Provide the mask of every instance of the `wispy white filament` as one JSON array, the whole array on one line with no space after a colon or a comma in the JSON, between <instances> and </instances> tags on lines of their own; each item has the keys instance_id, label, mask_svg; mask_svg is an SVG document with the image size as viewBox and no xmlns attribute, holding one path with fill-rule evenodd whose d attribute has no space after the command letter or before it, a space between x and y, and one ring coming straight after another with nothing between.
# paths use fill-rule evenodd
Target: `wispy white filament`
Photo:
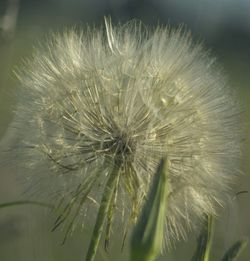
<instances>
[{"instance_id":1,"label":"wispy white filament","mask_svg":"<svg viewBox=\"0 0 250 261\"><path fill-rule=\"evenodd\" d=\"M239 109L216 62L200 44L194 44L188 33L181 29L157 28L148 31L139 24L134 23L114 26L107 20L105 29L90 29L83 31L67 30L61 35L54 35L43 50L37 50L32 61L27 62L25 67L19 74L25 99L20 104L17 114L23 134L22 154L27 156L27 166L32 169L31 183L39 179L35 186L38 191L43 190L46 179L57 199L61 214L56 226L68 219L76 220L77 215L85 215L86 204L98 206L107 178L117 161L121 162L118 181L112 205L114 214L122 213L126 224L136 220L147 193L158 163L162 157L167 157L169 169L169 200L166 218L166 234L168 242L185 237L187 228L194 226L193 220L199 219L205 214L216 214L217 207L224 204L227 199L231 183L238 170L238 160L240 152L240 141ZM45 165L49 168L50 173L43 173L40 168Z\"/></svg>"}]
</instances>

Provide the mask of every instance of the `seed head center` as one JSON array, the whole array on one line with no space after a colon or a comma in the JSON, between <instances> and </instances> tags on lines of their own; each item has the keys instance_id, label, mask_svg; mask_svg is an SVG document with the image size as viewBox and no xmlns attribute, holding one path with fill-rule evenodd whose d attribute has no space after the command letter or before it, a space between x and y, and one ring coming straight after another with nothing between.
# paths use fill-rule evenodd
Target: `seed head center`
<instances>
[{"instance_id":1,"label":"seed head center","mask_svg":"<svg viewBox=\"0 0 250 261\"><path fill-rule=\"evenodd\" d=\"M121 134L116 135L111 139L103 144L107 152L114 154L117 156L120 156L124 158L125 158L131 155L135 149L135 144L131 138L127 135L123 133L119 133Z\"/></svg>"}]
</instances>

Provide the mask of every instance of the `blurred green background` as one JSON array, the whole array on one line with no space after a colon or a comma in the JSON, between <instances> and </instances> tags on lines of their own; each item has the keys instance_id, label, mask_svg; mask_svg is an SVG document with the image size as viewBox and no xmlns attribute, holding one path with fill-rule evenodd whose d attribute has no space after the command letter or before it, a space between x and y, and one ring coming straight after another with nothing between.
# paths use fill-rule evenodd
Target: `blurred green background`
<instances>
[{"instance_id":1,"label":"blurred green background","mask_svg":"<svg viewBox=\"0 0 250 261\"><path fill-rule=\"evenodd\" d=\"M133 18L141 19L146 25L163 24L169 24L173 26L183 24L192 31L194 38L202 41L218 59L229 79L230 84L236 91L244 112L243 120L246 127L246 138L242 152L242 174L236 187L236 191L250 190L250 178L249 174L250 166L250 135L250 35L250 0L244 0L185 0L82 0L0 0L0 136L2 149L9 143L15 143L15 137L19 132L9 132L8 127L13 118L13 111L18 98L16 94L18 82L12 71L20 65L22 60L31 56L33 46L44 40L47 34L52 31L61 31L66 26L93 24L99 25L103 22L103 15L111 15L113 22L120 21L124 22ZM87 225L85 230L75 233L62 247L60 243L63 236L62 232L58 231L51 233L50 229L55 217L49 215L45 209L34 206L20 206L12 209L0 209L0 261L52 261L83 260L88 244L88 236L92 228ZM250 194L241 194L224 210L216 225L216 239L212 255L213 260L219 260L223 252L237 239L250 236ZM17 181L18 171L14 166L10 166L4 161L0 166L0 203L13 200L17 200L22 192L22 185ZM195 235L191 234L187 242L178 243L174 252L163 256L159 260L169 260L173 257L179 261L189 260L194 250L195 240ZM120 242L114 239L109 257L102 250L98 254L97 260L128 260L128 248L120 252ZM238 260L245 261L250 260L250 244Z\"/></svg>"}]
</instances>

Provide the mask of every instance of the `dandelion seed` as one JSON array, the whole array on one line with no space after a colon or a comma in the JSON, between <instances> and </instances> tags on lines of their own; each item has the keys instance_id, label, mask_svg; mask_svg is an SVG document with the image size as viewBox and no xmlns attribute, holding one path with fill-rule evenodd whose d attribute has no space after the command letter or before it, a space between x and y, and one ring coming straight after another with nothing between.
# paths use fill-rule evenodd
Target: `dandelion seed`
<instances>
[{"instance_id":1,"label":"dandelion seed","mask_svg":"<svg viewBox=\"0 0 250 261\"><path fill-rule=\"evenodd\" d=\"M200 44L193 44L189 34L182 29L172 30L163 27L150 30L143 29L141 24L132 22L128 24L113 26L107 19L105 29L90 29L85 32L69 30L60 35L54 35L43 50L37 50L32 61L27 62L25 68L18 73L24 95L17 111L17 118L20 123L19 128L23 131L22 154L26 156L28 168L34 169L30 177L32 189L48 194L50 192L60 214L55 222L54 229L62 224L66 225L66 238L77 223L81 223L91 206L103 208L103 217L107 222L105 229L105 241L108 248L112 225L116 216L122 217L125 232L136 220L147 194L154 174L161 159L167 155L168 164L168 207L166 215L166 242L170 245L176 240L186 237L187 231L195 225L193 221L201 219L206 214L215 215L219 206L227 201L233 179L237 173L240 144L239 109L215 60Z\"/></svg>"}]
</instances>

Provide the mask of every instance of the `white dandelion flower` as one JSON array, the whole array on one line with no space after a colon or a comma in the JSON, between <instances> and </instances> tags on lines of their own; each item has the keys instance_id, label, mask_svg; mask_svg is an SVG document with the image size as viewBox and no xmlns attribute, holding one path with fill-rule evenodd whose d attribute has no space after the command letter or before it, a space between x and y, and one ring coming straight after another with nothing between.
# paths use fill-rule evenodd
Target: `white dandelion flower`
<instances>
[{"instance_id":1,"label":"white dandelion flower","mask_svg":"<svg viewBox=\"0 0 250 261\"><path fill-rule=\"evenodd\" d=\"M181 29L157 28L147 31L138 23L113 26L106 20L106 29L89 29L85 31L68 30L61 35L54 35L43 50L36 51L32 60L26 63L25 67L19 74L24 95L17 111L17 117L20 124L19 128L23 131L21 153L27 158L27 166L33 169L30 176L31 186L35 190L49 194L49 190L61 212L55 224L55 228L63 223L68 224L68 232L77 222L81 222L90 206L105 206L104 216L107 220L106 227L106 239L109 239L113 217L121 214L126 228L135 222L148 191L158 164L163 157L168 157L168 206L166 216L166 237L169 244L186 236L188 229L194 226L194 221L202 218L204 214L216 215L218 206L223 205L227 200L233 179L238 171L238 160L240 153L239 109L215 60L200 44L194 44L189 34ZM108 199L102 196L108 193ZM45 166L50 170L44 172Z\"/></svg>"}]
</instances>

